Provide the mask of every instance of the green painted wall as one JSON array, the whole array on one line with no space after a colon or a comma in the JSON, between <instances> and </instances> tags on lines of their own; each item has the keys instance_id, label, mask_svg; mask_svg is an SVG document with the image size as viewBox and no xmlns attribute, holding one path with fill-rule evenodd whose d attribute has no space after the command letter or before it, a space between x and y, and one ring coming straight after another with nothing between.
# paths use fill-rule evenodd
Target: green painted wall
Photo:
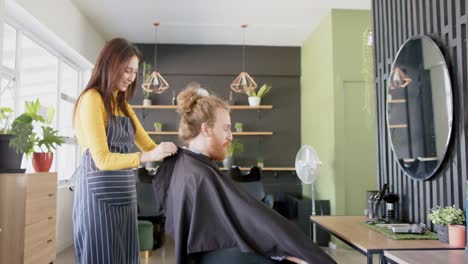
<instances>
[{"instance_id":1,"label":"green painted wall","mask_svg":"<svg viewBox=\"0 0 468 264\"><path fill-rule=\"evenodd\" d=\"M370 98L372 103L375 99L373 89L366 89L362 72L363 67L372 67L372 65L363 65L363 34L370 26L371 21L369 11L346 10L333 10L322 21L319 27L311 34L302 47L301 101L302 128L301 126L302 144L310 144L316 149L323 163L316 187L317 199L330 199L332 208L332 214L341 215L362 215L365 207L365 190L375 189L377 184L376 162L375 108L373 103L366 108L366 98ZM303 186L303 194L310 197L310 186Z\"/></svg>"},{"instance_id":2,"label":"green painted wall","mask_svg":"<svg viewBox=\"0 0 468 264\"><path fill-rule=\"evenodd\" d=\"M327 16L305 42L301 49L301 126L302 144L309 144L315 148L322 162L320 170L320 176L316 182L316 198L331 200L332 210L334 214L335 195L334 168L335 148L334 150L335 138L329 134L334 132L334 89L330 89L334 86L333 69L332 21L332 16ZM303 185L303 195L310 197L311 189L310 185ZM323 141L324 137L328 140Z\"/></svg>"}]
</instances>

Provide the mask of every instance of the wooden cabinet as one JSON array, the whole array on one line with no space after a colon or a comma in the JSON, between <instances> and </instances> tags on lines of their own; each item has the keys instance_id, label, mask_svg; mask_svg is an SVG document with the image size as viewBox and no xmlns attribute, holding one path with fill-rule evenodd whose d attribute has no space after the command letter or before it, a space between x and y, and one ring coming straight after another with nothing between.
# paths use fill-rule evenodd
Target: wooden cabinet
<instances>
[{"instance_id":1,"label":"wooden cabinet","mask_svg":"<svg viewBox=\"0 0 468 264\"><path fill-rule=\"evenodd\" d=\"M26 263L37 264L50 263L54 261L56 256L56 217L57 173L32 173L30 174L0 174L0 263Z\"/></svg>"}]
</instances>

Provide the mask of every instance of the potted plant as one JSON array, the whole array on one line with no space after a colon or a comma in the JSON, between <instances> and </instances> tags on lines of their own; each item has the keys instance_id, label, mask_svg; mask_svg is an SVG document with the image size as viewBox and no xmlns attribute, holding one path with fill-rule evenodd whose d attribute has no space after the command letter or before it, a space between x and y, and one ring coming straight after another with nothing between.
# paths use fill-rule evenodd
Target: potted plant
<instances>
[{"instance_id":1,"label":"potted plant","mask_svg":"<svg viewBox=\"0 0 468 264\"><path fill-rule=\"evenodd\" d=\"M257 165L259 168L263 168L264 166L264 159L262 157L258 157L257 160Z\"/></svg>"},{"instance_id":2,"label":"potted plant","mask_svg":"<svg viewBox=\"0 0 468 264\"><path fill-rule=\"evenodd\" d=\"M33 167L36 172L49 172L53 159L53 154L52 150L63 143L63 139L58 136L58 131L54 129L50 126L56 111L52 108L48 109L46 118L38 114L40 107L40 102L36 98L36 101L25 103L26 108L26 112L13 121L11 130L15 137L10 141L10 145L15 149L17 153L25 152L27 159L31 154L33 155L32 162Z\"/></svg>"},{"instance_id":3,"label":"potted plant","mask_svg":"<svg viewBox=\"0 0 468 264\"><path fill-rule=\"evenodd\" d=\"M457 208L453 205L453 206L442 207L438 206L434 207L435 208L430 209L429 218L432 223L436 225L436 230L439 236L439 240L444 243L449 243L449 237L450 235L448 230L450 225L461 225L465 220L464 212L461 209Z\"/></svg>"},{"instance_id":4,"label":"potted plant","mask_svg":"<svg viewBox=\"0 0 468 264\"><path fill-rule=\"evenodd\" d=\"M231 168L234 163L234 154L239 153L239 154L243 152L244 148L244 146L239 140L235 139L233 140L232 140L227 149L227 155L228 155L223 161L223 166L228 169Z\"/></svg>"},{"instance_id":5,"label":"potted plant","mask_svg":"<svg viewBox=\"0 0 468 264\"><path fill-rule=\"evenodd\" d=\"M156 132L161 132L162 130L162 125L163 127L162 123L158 122L156 122L155 121L154 126Z\"/></svg>"},{"instance_id":6,"label":"potted plant","mask_svg":"<svg viewBox=\"0 0 468 264\"><path fill-rule=\"evenodd\" d=\"M243 123L239 122L236 122L235 125L236 132L242 132L243 130Z\"/></svg>"},{"instance_id":7,"label":"potted plant","mask_svg":"<svg viewBox=\"0 0 468 264\"><path fill-rule=\"evenodd\" d=\"M15 137L15 133L12 132L12 128L10 118L13 112L12 108L5 107L1 107L0 110L0 156L2 157L0 160L0 171L7 172L19 172L21 166L22 154L21 152L17 153L12 145L10 147L10 141ZM28 133L28 130L25 130L24 133Z\"/></svg>"},{"instance_id":8,"label":"potted plant","mask_svg":"<svg viewBox=\"0 0 468 264\"><path fill-rule=\"evenodd\" d=\"M149 92L145 90L143 90L144 99L143 100L143 104L144 106L148 106L152 105L152 101L150 96L150 92Z\"/></svg>"},{"instance_id":9,"label":"potted plant","mask_svg":"<svg viewBox=\"0 0 468 264\"><path fill-rule=\"evenodd\" d=\"M152 72L151 69L152 65L145 62L143 62L143 67L142 78L144 83L149 77L150 77ZM151 94L150 92L144 89L142 89L143 93L143 97L144 97L143 101L143 105L146 106L152 105Z\"/></svg>"},{"instance_id":10,"label":"potted plant","mask_svg":"<svg viewBox=\"0 0 468 264\"><path fill-rule=\"evenodd\" d=\"M261 98L263 97L270 91L271 87L270 85L264 84L259 90L257 94L254 90L250 91L246 91L246 93L248 96L249 105L252 106L259 106L261 102Z\"/></svg>"}]
</instances>

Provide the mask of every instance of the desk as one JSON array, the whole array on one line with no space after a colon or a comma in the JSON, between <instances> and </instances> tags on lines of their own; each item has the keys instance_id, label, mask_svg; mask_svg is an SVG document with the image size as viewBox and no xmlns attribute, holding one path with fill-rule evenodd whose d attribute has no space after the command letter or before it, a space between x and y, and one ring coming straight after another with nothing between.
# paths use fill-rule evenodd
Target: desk
<instances>
[{"instance_id":1,"label":"desk","mask_svg":"<svg viewBox=\"0 0 468 264\"><path fill-rule=\"evenodd\" d=\"M463 248L457 248L444 243L442 243L437 240L395 240L373 230L368 228L363 224L367 219L363 216L310 216L311 222L316 224L361 253L367 256L367 263L372 264L372 255L377 254L382 255L384 250L434 250L465 249Z\"/></svg>"},{"instance_id":2,"label":"desk","mask_svg":"<svg viewBox=\"0 0 468 264\"><path fill-rule=\"evenodd\" d=\"M446 263L455 264L464 264L468 263L468 253L463 250L439 250L435 251L421 250L413 250L409 251L384 251L384 255L389 262L389 263L406 264L448 264Z\"/></svg>"}]
</instances>

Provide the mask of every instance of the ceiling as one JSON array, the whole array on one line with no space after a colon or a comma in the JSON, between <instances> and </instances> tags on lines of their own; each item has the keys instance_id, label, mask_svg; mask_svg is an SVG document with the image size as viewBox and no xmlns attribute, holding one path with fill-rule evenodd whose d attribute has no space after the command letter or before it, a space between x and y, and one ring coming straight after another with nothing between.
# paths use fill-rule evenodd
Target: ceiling
<instances>
[{"instance_id":1,"label":"ceiling","mask_svg":"<svg viewBox=\"0 0 468 264\"><path fill-rule=\"evenodd\" d=\"M217 44L238 45L243 43L243 32L240 24L248 24L245 34L245 45L282 46L301 46L306 39L319 23L322 17L328 13L331 8L344 9L370 9L370 0L291 0L287 1L273 0L238 0L234 1L222 0L136 0L132 1L112 0L72 0L75 4L103 36L106 40L116 37L124 37L135 43L155 43L155 30L152 23L156 21L162 23L158 28L158 43L187 44L199 44L212 45Z\"/></svg>"}]
</instances>

